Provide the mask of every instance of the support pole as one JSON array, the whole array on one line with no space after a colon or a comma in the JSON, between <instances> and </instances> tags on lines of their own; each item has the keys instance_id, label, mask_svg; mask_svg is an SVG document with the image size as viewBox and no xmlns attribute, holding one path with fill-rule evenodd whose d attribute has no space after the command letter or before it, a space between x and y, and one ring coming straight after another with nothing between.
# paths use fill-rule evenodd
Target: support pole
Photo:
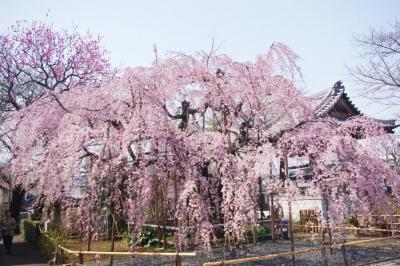
<instances>
[{"instance_id":1,"label":"support pole","mask_svg":"<svg viewBox=\"0 0 400 266\"><path fill-rule=\"evenodd\" d=\"M112 219L112 223L111 240L111 249L112 253L114 251L115 239L115 220L113 216ZM109 266L113 266L113 255L111 255L110 258Z\"/></svg>"},{"instance_id":2,"label":"support pole","mask_svg":"<svg viewBox=\"0 0 400 266\"><path fill-rule=\"evenodd\" d=\"M347 260L346 249L346 245L342 245L341 248L341 249L343 256L344 261L344 265L347 266L349 265ZM346 239L344 239L344 243L346 243Z\"/></svg>"},{"instance_id":3,"label":"support pole","mask_svg":"<svg viewBox=\"0 0 400 266\"><path fill-rule=\"evenodd\" d=\"M261 221L264 217L264 211L263 206L264 208L264 201L265 203L262 189L262 180L260 176L258 181L259 185L259 207L260 215L260 219Z\"/></svg>"},{"instance_id":4,"label":"support pole","mask_svg":"<svg viewBox=\"0 0 400 266\"><path fill-rule=\"evenodd\" d=\"M181 256L179 255L179 251L176 255L175 265L177 266L181 266L182 265Z\"/></svg>"},{"instance_id":5,"label":"support pole","mask_svg":"<svg viewBox=\"0 0 400 266\"><path fill-rule=\"evenodd\" d=\"M167 248L166 237L167 236L166 231L167 216L167 212L166 203L164 201L164 197L161 198L163 199L161 204L162 204L163 223L162 233L163 243L163 249L165 250Z\"/></svg>"},{"instance_id":6,"label":"support pole","mask_svg":"<svg viewBox=\"0 0 400 266\"><path fill-rule=\"evenodd\" d=\"M290 246L291 252L295 252L294 251L294 241L293 234L292 217L292 205L291 200L289 200L288 205L289 218L288 222L288 226L290 241ZM295 255L296 254L292 253L291 260L291 262L292 266L295 266L296 264Z\"/></svg>"},{"instance_id":7,"label":"support pole","mask_svg":"<svg viewBox=\"0 0 400 266\"><path fill-rule=\"evenodd\" d=\"M89 225L88 240L87 247L87 251L90 251L91 249L91 243L92 233L90 227L90 223Z\"/></svg>"},{"instance_id":8,"label":"support pole","mask_svg":"<svg viewBox=\"0 0 400 266\"><path fill-rule=\"evenodd\" d=\"M290 241L290 249L292 253L291 260L291 265L294 266L296 265L296 262L294 250L294 241L293 234L292 215L292 203L290 198L288 198L288 212L289 217L288 222L288 226ZM285 176L287 181L289 177L288 174L288 157L289 156L285 155Z\"/></svg>"},{"instance_id":9,"label":"support pole","mask_svg":"<svg viewBox=\"0 0 400 266\"><path fill-rule=\"evenodd\" d=\"M272 240L275 241L275 222L274 207L273 208L274 204L273 195L271 192L270 196L271 206L270 204L271 222L271 226Z\"/></svg>"},{"instance_id":10,"label":"support pole","mask_svg":"<svg viewBox=\"0 0 400 266\"><path fill-rule=\"evenodd\" d=\"M274 208L274 204L273 193L271 193L270 196L270 202L271 200L270 208L271 226L272 239L275 243L275 221ZM270 177L272 180L272 162L271 160L269 167L270 165Z\"/></svg>"},{"instance_id":11,"label":"support pole","mask_svg":"<svg viewBox=\"0 0 400 266\"><path fill-rule=\"evenodd\" d=\"M60 263L63 264L64 262L64 251L62 248L60 251L61 258L60 259Z\"/></svg>"},{"instance_id":12,"label":"support pole","mask_svg":"<svg viewBox=\"0 0 400 266\"><path fill-rule=\"evenodd\" d=\"M79 253L78 257L79 263L83 265L83 254L81 253Z\"/></svg>"},{"instance_id":13,"label":"support pole","mask_svg":"<svg viewBox=\"0 0 400 266\"><path fill-rule=\"evenodd\" d=\"M322 231L322 244L321 248L322 264L324 266L328 266L328 262L326 254L325 243L325 234L326 232L325 227Z\"/></svg>"}]
</instances>

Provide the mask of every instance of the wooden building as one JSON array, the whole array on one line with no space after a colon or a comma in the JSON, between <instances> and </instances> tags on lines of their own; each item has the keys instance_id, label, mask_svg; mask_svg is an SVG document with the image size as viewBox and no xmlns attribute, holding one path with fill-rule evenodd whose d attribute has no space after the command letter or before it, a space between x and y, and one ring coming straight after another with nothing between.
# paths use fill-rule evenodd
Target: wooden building
<instances>
[{"instance_id":1,"label":"wooden building","mask_svg":"<svg viewBox=\"0 0 400 266\"><path fill-rule=\"evenodd\" d=\"M358 115L363 115L361 111L356 107L347 94L341 81L337 81L333 87L308 96L313 104L315 114L317 118L328 117L333 117L341 121L345 121L351 117ZM302 157L304 158L289 158L288 167L289 178L297 181L297 186L305 192L308 185L307 183L296 179L298 175L306 176L310 179L312 178L312 174L310 170L307 166L308 162L308 158ZM314 209L322 211L322 199L316 199L304 193L303 196L292 203L293 217L294 220L299 220L300 216L300 210L309 210ZM260 206L263 211L263 218L269 217L270 211L270 198L267 194L260 197ZM278 197L276 197L274 207L277 212L283 213L286 217L288 213L288 205L286 200ZM389 133L394 133L394 129L398 126L395 119L383 120L375 119L382 123L385 130ZM275 174L279 174L279 162L275 162L274 170ZM258 217L261 217L261 211L258 211Z\"/></svg>"}]
</instances>

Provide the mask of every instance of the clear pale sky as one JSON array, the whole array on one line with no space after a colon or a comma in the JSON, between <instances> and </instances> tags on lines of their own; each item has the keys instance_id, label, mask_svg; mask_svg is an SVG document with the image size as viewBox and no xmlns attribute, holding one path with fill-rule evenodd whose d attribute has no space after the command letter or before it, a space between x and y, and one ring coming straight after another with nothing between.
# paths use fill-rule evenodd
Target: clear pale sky
<instances>
[{"instance_id":1,"label":"clear pale sky","mask_svg":"<svg viewBox=\"0 0 400 266\"><path fill-rule=\"evenodd\" d=\"M89 31L103 36L103 43L109 51L112 62L119 67L149 65L154 57L152 44L156 44L161 55L169 51L181 51L189 53L201 50L208 50L214 37L220 53L226 53L238 61L252 61L258 55L266 52L271 43L279 41L289 45L301 58L299 64L302 68L306 84L306 90L311 93L331 86L338 80L343 80L347 90L362 112L381 118L394 117L393 110L366 101L357 97L358 93L349 79L345 66L356 64L358 51L353 40L354 34L368 33L369 28L383 29L400 19L400 1L392 0L364 0L352 1L348 0L314 1L266 1L204 0L158 1L152 0L145 1L99 0L95 1L73 0L60 1L48 0L0 0L1 15L0 20L0 32L6 32L9 26L22 19L32 19L43 20L47 11L51 20L57 28L72 29L73 25L77 25L80 32Z\"/></svg>"}]
</instances>

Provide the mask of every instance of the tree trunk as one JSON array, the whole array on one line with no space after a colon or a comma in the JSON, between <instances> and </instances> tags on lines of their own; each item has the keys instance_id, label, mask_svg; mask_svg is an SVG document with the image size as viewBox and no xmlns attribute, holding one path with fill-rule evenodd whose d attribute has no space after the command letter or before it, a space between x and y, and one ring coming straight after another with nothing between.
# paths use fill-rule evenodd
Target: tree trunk
<instances>
[{"instance_id":1,"label":"tree trunk","mask_svg":"<svg viewBox=\"0 0 400 266\"><path fill-rule=\"evenodd\" d=\"M20 214L22 205L22 201L25 195L25 191L20 184L12 189L12 196L10 204L10 209L11 215L16 221L19 226L20 220ZM18 225L17 227L17 234L21 233L20 232L20 229Z\"/></svg>"}]
</instances>

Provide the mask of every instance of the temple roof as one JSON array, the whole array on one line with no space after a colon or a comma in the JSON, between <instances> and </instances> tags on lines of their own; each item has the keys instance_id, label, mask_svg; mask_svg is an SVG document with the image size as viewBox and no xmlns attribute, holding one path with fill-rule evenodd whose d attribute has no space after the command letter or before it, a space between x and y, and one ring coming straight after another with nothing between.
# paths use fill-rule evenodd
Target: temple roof
<instances>
[{"instance_id":1,"label":"temple roof","mask_svg":"<svg viewBox=\"0 0 400 266\"><path fill-rule=\"evenodd\" d=\"M316 104L315 108L315 112L318 117L323 117L331 114L334 110L340 100L344 100L347 104L349 109L349 116L358 115L362 115L358 108L354 105L345 91L345 87L342 85L341 81L339 81L331 88L326 89L310 96Z\"/></svg>"},{"instance_id":2,"label":"temple roof","mask_svg":"<svg viewBox=\"0 0 400 266\"><path fill-rule=\"evenodd\" d=\"M358 115L363 115L361 111L357 108L351 100L346 92L344 87L341 81L337 81L332 88L329 88L308 96L313 100L315 113L317 117L322 117L331 116L343 121L353 116ZM393 133L393 129L400 125L396 125L396 119L391 119L385 120L375 119L381 122L388 133Z\"/></svg>"}]
</instances>

